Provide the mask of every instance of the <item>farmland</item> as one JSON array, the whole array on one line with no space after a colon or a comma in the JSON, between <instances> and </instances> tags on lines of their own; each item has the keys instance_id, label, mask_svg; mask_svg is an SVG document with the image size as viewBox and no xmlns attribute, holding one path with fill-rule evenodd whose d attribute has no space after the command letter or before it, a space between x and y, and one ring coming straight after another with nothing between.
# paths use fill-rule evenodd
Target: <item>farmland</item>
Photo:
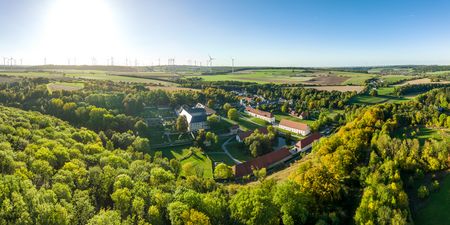
<instances>
[{"instance_id":1,"label":"farmland","mask_svg":"<svg viewBox=\"0 0 450 225\"><path fill-rule=\"evenodd\" d=\"M437 83L450 84L450 81L446 81L432 82L430 78L420 78L422 79L418 79L407 81L397 85L397 86L412 85L418 84L422 84Z\"/></svg>"},{"instance_id":2,"label":"farmland","mask_svg":"<svg viewBox=\"0 0 450 225\"><path fill-rule=\"evenodd\" d=\"M342 86L305 86L305 88L310 88L318 90L329 91L337 91L344 92L351 91L355 91L359 93L360 92L364 89L364 86L352 86L346 85L348 86L344 86L340 85Z\"/></svg>"}]
</instances>

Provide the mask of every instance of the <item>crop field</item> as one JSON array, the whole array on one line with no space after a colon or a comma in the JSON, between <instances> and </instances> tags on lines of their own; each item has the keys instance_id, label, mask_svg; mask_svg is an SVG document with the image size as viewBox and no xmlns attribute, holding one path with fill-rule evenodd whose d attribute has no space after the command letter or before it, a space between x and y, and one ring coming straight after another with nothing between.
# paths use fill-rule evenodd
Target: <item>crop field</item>
<instances>
[{"instance_id":1,"label":"crop field","mask_svg":"<svg viewBox=\"0 0 450 225\"><path fill-rule=\"evenodd\" d=\"M24 72L0 72L0 75L31 78L36 78L40 77L54 79L62 79L66 80L73 79L83 79L100 80L104 80L118 82L127 82L142 83L158 85L170 86L174 86L176 84L162 80L156 80L149 78L134 77L119 75L111 75L104 71L98 71L68 70L66 71L53 71L31 72L26 71Z\"/></svg>"},{"instance_id":2,"label":"crop field","mask_svg":"<svg viewBox=\"0 0 450 225\"><path fill-rule=\"evenodd\" d=\"M296 70L284 69L272 69L270 70L249 70L237 72L233 74L207 75L186 76L186 78L193 77L201 78L206 81L226 81L228 80L245 82L266 83L277 83L282 84L299 83L321 85L343 85L341 84L363 85L365 80L375 76L367 73L359 73L336 71L327 71L323 70L313 71Z\"/></svg>"},{"instance_id":3,"label":"crop field","mask_svg":"<svg viewBox=\"0 0 450 225\"><path fill-rule=\"evenodd\" d=\"M79 83L59 82L55 82L47 84L47 87L50 92L55 91L65 90L66 91L73 91L80 90L84 88L84 83Z\"/></svg>"},{"instance_id":4,"label":"crop field","mask_svg":"<svg viewBox=\"0 0 450 225\"><path fill-rule=\"evenodd\" d=\"M201 90L188 88L183 87L173 86L148 86L146 87L150 90L155 90L172 91L199 91Z\"/></svg>"},{"instance_id":5,"label":"crop field","mask_svg":"<svg viewBox=\"0 0 450 225\"><path fill-rule=\"evenodd\" d=\"M406 85L423 84L436 83L449 84L450 82L450 81L446 81L432 82L430 78L420 78L422 79L418 79L407 81L397 85L395 86L402 86Z\"/></svg>"},{"instance_id":6,"label":"crop field","mask_svg":"<svg viewBox=\"0 0 450 225\"><path fill-rule=\"evenodd\" d=\"M352 86L346 85L348 86L344 86L340 85L342 86L308 86L304 88L310 88L318 90L329 91L335 91L344 92L351 91L349 92L355 91L359 93L360 92L364 89L364 86Z\"/></svg>"}]
</instances>

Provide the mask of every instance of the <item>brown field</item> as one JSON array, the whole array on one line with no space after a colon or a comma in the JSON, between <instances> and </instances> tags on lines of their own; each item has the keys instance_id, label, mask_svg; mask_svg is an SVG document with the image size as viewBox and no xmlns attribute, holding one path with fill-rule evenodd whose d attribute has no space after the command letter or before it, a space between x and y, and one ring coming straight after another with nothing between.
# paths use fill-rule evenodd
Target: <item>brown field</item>
<instances>
[{"instance_id":1,"label":"brown field","mask_svg":"<svg viewBox=\"0 0 450 225\"><path fill-rule=\"evenodd\" d=\"M172 91L199 91L198 89L194 89L182 87L170 86L148 86L146 87L150 90L155 90Z\"/></svg>"},{"instance_id":2,"label":"brown field","mask_svg":"<svg viewBox=\"0 0 450 225\"><path fill-rule=\"evenodd\" d=\"M51 83L46 86L52 91L58 91L62 90L69 91L75 91L80 90L84 88L84 86L82 83L81 85L79 84L71 85L70 83L64 84L66 83Z\"/></svg>"},{"instance_id":3,"label":"brown field","mask_svg":"<svg viewBox=\"0 0 450 225\"><path fill-rule=\"evenodd\" d=\"M338 85L344 82L350 78L350 77L332 76L317 76L319 77L315 77L303 82L303 83L308 84L327 85Z\"/></svg>"},{"instance_id":4,"label":"brown field","mask_svg":"<svg viewBox=\"0 0 450 225\"><path fill-rule=\"evenodd\" d=\"M331 91L338 91L342 92L353 91L361 92L364 88L364 86L335 86L332 85L328 86L308 86L304 88L310 88L318 90Z\"/></svg>"},{"instance_id":5,"label":"brown field","mask_svg":"<svg viewBox=\"0 0 450 225\"><path fill-rule=\"evenodd\" d=\"M406 85L410 84L408 85L421 84L436 83L449 84L450 82L450 81L444 81L436 82L432 82L430 78L421 78L423 79L419 79L407 81L403 83L396 85L394 86L402 86Z\"/></svg>"}]
</instances>

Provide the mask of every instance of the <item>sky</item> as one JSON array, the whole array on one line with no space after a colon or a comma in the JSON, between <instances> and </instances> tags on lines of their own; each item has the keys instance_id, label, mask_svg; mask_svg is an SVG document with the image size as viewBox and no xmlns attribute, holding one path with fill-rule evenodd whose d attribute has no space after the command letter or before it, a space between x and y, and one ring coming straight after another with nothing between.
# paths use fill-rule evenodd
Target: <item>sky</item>
<instances>
[{"instance_id":1,"label":"sky","mask_svg":"<svg viewBox=\"0 0 450 225\"><path fill-rule=\"evenodd\" d=\"M444 0L291 0L145 0L0 0L0 57L12 57L25 64L108 64L112 57L115 65L150 65L167 64L168 58L174 58L177 65L188 64L205 65L209 55L214 58L213 65L231 65L231 58L235 58L235 66L370 66L420 64L450 64L450 1Z\"/></svg>"}]
</instances>

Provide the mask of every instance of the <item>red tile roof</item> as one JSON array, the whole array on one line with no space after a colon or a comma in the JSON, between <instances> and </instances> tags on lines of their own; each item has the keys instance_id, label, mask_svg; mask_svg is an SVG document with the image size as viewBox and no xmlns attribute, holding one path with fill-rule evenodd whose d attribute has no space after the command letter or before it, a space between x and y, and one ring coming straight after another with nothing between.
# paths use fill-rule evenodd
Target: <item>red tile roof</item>
<instances>
[{"instance_id":1,"label":"red tile roof","mask_svg":"<svg viewBox=\"0 0 450 225\"><path fill-rule=\"evenodd\" d=\"M284 126L289 127L294 129L303 130L308 130L308 125L303 123L293 121L284 119L282 119L279 124L280 126Z\"/></svg>"},{"instance_id":2,"label":"red tile roof","mask_svg":"<svg viewBox=\"0 0 450 225\"><path fill-rule=\"evenodd\" d=\"M242 141L246 138L250 136L250 135L254 133L255 132L251 130L247 130L249 131L242 132L241 131L238 135L241 141ZM262 127L264 128L257 128L258 132L264 134L268 134L268 131L266 127Z\"/></svg>"},{"instance_id":3,"label":"red tile roof","mask_svg":"<svg viewBox=\"0 0 450 225\"><path fill-rule=\"evenodd\" d=\"M246 111L262 116L270 118L274 117L273 116L273 114L269 112L264 111L252 108L253 107L246 107Z\"/></svg>"},{"instance_id":4,"label":"red tile roof","mask_svg":"<svg viewBox=\"0 0 450 225\"><path fill-rule=\"evenodd\" d=\"M267 168L276 163L290 156L291 154L288 148L282 148L282 149L275 151L269 153L251 160L234 166L233 167L234 172L236 177L240 177L251 174L253 173L253 169L258 169Z\"/></svg>"},{"instance_id":5,"label":"red tile roof","mask_svg":"<svg viewBox=\"0 0 450 225\"><path fill-rule=\"evenodd\" d=\"M317 132L314 133L301 140L296 143L296 147L301 149L309 145L315 141L320 139L321 138L321 134Z\"/></svg>"}]
</instances>

